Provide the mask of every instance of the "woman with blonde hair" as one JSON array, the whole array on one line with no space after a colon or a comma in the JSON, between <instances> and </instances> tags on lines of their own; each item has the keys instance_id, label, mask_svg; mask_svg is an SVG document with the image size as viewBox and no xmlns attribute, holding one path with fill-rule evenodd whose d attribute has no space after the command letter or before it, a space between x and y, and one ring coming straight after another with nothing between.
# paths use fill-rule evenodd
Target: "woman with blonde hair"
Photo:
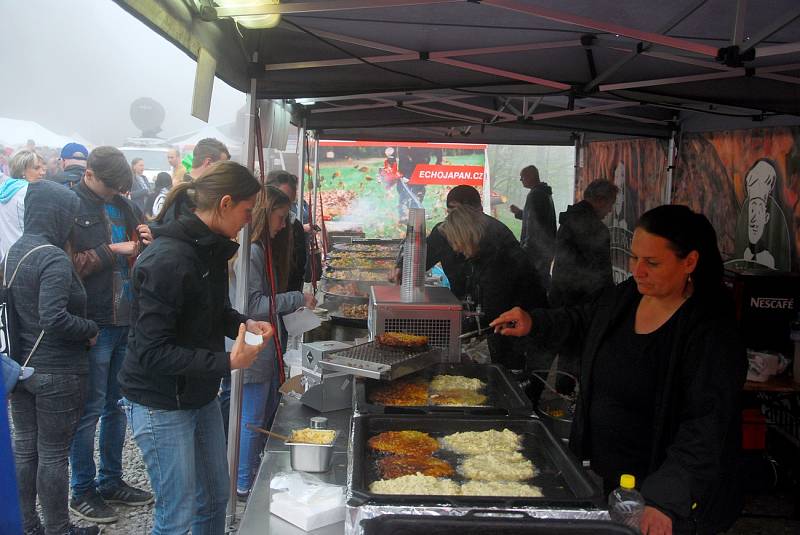
<instances>
[{"instance_id":1,"label":"woman with blonde hair","mask_svg":"<svg viewBox=\"0 0 800 535\"><path fill-rule=\"evenodd\" d=\"M546 296L524 251L518 243L504 243L491 238L495 235L488 231L488 220L479 208L462 203L450 210L446 219L438 228L460 261L459 276L464 282L458 296L462 301L469 300L479 306L483 316L481 327L487 327L489 321L508 308L509 303L536 303L538 307L547 306ZM524 349L510 340L492 333L488 340L490 355L493 362L501 364L512 370L521 370L524 366Z\"/></svg>"},{"instance_id":2,"label":"woman with blonde hair","mask_svg":"<svg viewBox=\"0 0 800 535\"><path fill-rule=\"evenodd\" d=\"M261 185L245 167L231 161L219 161L193 182L180 184L171 191L153 226L154 242L139 256L132 275L134 299L127 355L118 377L134 439L142 452L155 497L153 534L224 533L229 480L222 417L217 397L220 380L234 369L249 368L264 344L250 345L244 342L246 330L270 340L274 331L269 323L246 318L231 307L228 298L228 261L240 247L234 240L244 225L250 222ZM236 340L229 354L225 349L225 337Z\"/></svg>"},{"instance_id":3,"label":"woman with blonde hair","mask_svg":"<svg viewBox=\"0 0 800 535\"><path fill-rule=\"evenodd\" d=\"M255 319L280 321L280 315L292 312L304 305L313 308L316 304L313 295L287 290L293 258L293 234L291 226L287 226L291 202L288 196L276 187L266 186L254 211L250 250L250 266L247 293L250 313ZM276 346L274 338L266 341L264 347L251 367L245 370L241 422L237 493L244 497L249 493L258 464L259 453L264 443L263 435L249 429L248 425L269 428L277 408L280 397L278 389L282 381L282 355Z\"/></svg>"},{"instance_id":4,"label":"woman with blonde hair","mask_svg":"<svg viewBox=\"0 0 800 535\"><path fill-rule=\"evenodd\" d=\"M9 177L0 184L0 262L3 261L11 245L22 236L24 224L24 202L27 190L29 184L40 180L45 176L46 166L44 159L34 151L23 149L13 155L9 163Z\"/></svg>"}]
</instances>

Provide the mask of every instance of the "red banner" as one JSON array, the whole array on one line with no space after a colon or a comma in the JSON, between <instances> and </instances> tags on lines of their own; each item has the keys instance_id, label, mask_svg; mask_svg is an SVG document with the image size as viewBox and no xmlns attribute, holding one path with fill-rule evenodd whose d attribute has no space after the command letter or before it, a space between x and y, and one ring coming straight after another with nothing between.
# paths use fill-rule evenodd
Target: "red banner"
<instances>
[{"instance_id":1,"label":"red banner","mask_svg":"<svg viewBox=\"0 0 800 535\"><path fill-rule=\"evenodd\" d=\"M477 187L482 186L485 172L483 166L421 164L416 166L410 179L409 183L413 185L460 185L465 184Z\"/></svg>"}]
</instances>

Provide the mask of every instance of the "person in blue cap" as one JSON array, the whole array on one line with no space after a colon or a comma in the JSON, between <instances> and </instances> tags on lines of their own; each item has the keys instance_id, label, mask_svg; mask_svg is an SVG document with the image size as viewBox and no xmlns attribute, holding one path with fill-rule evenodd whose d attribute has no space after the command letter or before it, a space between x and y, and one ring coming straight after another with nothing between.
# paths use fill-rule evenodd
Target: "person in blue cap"
<instances>
[{"instance_id":1,"label":"person in blue cap","mask_svg":"<svg viewBox=\"0 0 800 535\"><path fill-rule=\"evenodd\" d=\"M62 169L61 173L57 174L52 180L69 188L80 182L84 175L86 167L86 163L89 153L88 149L83 144L72 142L64 146L60 154L60 158Z\"/></svg>"}]
</instances>

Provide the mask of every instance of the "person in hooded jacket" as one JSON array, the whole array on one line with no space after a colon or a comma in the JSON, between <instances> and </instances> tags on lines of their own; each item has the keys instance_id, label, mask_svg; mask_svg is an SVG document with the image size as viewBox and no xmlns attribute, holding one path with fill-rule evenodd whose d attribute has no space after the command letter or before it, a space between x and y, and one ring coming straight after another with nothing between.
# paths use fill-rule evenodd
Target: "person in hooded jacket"
<instances>
[{"instance_id":1,"label":"person in hooded jacket","mask_svg":"<svg viewBox=\"0 0 800 535\"><path fill-rule=\"evenodd\" d=\"M27 206L37 208L26 210L23 235L9 250L6 262L8 277L18 269L10 289L18 322L19 359L26 359L31 354L29 365L36 370L31 377L19 383L11 397L11 409L14 425L14 447L17 479L25 533L32 535L92 535L98 533L97 527L80 528L70 525L68 509L68 459L71 442L77 428L88 390L89 346L96 341L98 326L86 317L86 292L66 250L73 222L79 211L80 201L73 192L51 181L37 181L28 186L25 201ZM37 497L44 517L43 527L36 510Z\"/></svg>"},{"instance_id":2,"label":"person in hooded jacket","mask_svg":"<svg viewBox=\"0 0 800 535\"><path fill-rule=\"evenodd\" d=\"M737 332L733 300L722 284L723 267L714 229L706 217L682 205L664 205L642 214L632 237L631 279L603 290L588 303L555 309L526 311L517 307L500 315L492 324L501 335L529 336L555 350L576 339L581 351L580 396L575 410L569 445L580 460L590 460L592 470L603 478L606 493L619 485L620 474L633 474L646 503L639 527L642 533L656 535L687 534L715 534L726 531L738 516L742 502L737 478L741 445L741 394L747 367L745 351Z\"/></svg>"},{"instance_id":3,"label":"person in hooded jacket","mask_svg":"<svg viewBox=\"0 0 800 535\"><path fill-rule=\"evenodd\" d=\"M0 184L0 263L4 260L7 253L12 244L22 235L24 226L24 201L28 184L42 179L45 174L45 160L35 152L24 149L14 154L9 163L10 176Z\"/></svg>"},{"instance_id":4,"label":"person in hooded jacket","mask_svg":"<svg viewBox=\"0 0 800 535\"><path fill-rule=\"evenodd\" d=\"M523 187L530 189L523 210L512 204L509 208L516 218L522 220L520 243L522 247L528 254L543 287L548 291L550 286L550 265L553 259L556 231L555 211L552 196L552 189L547 183L541 182L538 169L531 164L520 171L520 177Z\"/></svg>"},{"instance_id":5,"label":"person in hooded jacket","mask_svg":"<svg viewBox=\"0 0 800 535\"><path fill-rule=\"evenodd\" d=\"M229 482L222 416L217 398L220 380L232 370L249 367L265 344L251 345L244 343L246 330L269 339L274 332L270 323L248 319L232 308L228 296L228 263L239 247L233 240L251 217L256 198L262 187L248 170L235 162L222 161L212 165L201 177L173 188L153 226L154 241L138 258L132 276L134 299L128 349L119 377L125 407L133 435L143 455L155 497L153 535L224 534ZM230 353L225 352L225 337L236 339Z\"/></svg>"}]
</instances>

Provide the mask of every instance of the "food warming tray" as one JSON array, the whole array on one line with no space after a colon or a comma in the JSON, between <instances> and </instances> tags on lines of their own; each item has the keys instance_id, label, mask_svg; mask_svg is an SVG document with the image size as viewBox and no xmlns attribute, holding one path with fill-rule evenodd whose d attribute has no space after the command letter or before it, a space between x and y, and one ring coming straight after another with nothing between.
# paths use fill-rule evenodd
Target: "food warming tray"
<instances>
[{"instance_id":1,"label":"food warming tray","mask_svg":"<svg viewBox=\"0 0 800 535\"><path fill-rule=\"evenodd\" d=\"M369 402L371 392L385 384L385 382L368 379L356 381L354 392L354 409L356 413L373 414L405 414L450 413L507 415L529 415L534 412L532 403L522 391L518 383L511 378L504 367L496 364L440 363L415 374L414 377L421 377L429 381L435 375L456 375L480 379L488 386L481 392L488 396L486 406L436 406L432 405L418 406L390 406Z\"/></svg>"},{"instance_id":2,"label":"food warming tray","mask_svg":"<svg viewBox=\"0 0 800 535\"><path fill-rule=\"evenodd\" d=\"M403 515L383 515L360 522L365 535L415 535L422 533L429 535L449 535L455 533L464 535L636 535L636 531L619 523L600 520L580 520L556 518L536 518L520 512L485 511L473 510L461 516L434 516L401 514Z\"/></svg>"},{"instance_id":3,"label":"food warming tray","mask_svg":"<svg viewBox=\"0 0 800 535\"><path fill-rule=\"evenodd\" d=\"M418 371L434 364L442 360L442 355L440 350L428 347L415 350L384 346L375 341L371 341L347 349L330 353L325 355L321 364L323 368L334 371L350 373L354 375L376 379L395 379Z\"/></svg>"},{"instance_id":4,"label":"food warming tray","mask_svg":"<svg viewBox=\"0 0 800 535\"><path fill-rule=\"evenodd\" d=\"M535 418L480 416L448 414L443 415L358 415L352 418L352 426L348 472L350 493L347 505L355 507L366 504L389 505L443 505L474 508L483 506L512 508L525 506L558 508L573 507L601 507L603 502L601 491L580 467L577 461L550 432L541 421ZM543 497L535 497L396 495L373 494L369 489L369 483L380 479L377 464L380 454L368 448L367 441L374 435L387 431L415 430L427 433L436 439L456 432L473 431L502 430L506 428L524 436L521 453L532 462L536 471L535 477L527 482L540 487ZM463 456L439 449L436 456L449 462L455 467ZM457 473L451 478L458 482L466 481Z\"/></svg>"}]
</instances>

